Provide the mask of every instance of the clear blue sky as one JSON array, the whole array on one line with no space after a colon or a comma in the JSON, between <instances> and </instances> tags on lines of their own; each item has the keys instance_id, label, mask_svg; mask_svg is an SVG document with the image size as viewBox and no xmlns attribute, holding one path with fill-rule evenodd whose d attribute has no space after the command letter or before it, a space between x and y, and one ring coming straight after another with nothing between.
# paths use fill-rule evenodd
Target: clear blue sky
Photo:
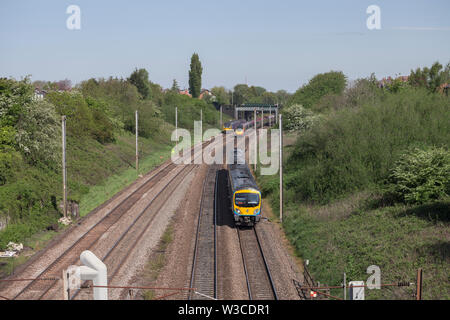
<instances>
[{"instance_id":1,"label":"clear blue sky","mask_svg":"<svg viewBox=\"0 0 450 320\"><path fill-rule=\"evenodd\" d=\"M93 77L127 77L135 67L148 69L151 80L169 88L173 79L177 79L181 87L187 87L190 58L193 52L198 52L203 66L203 87L208 88L219 84L231 89L236 83L245 83L246 77L249 85L259 85L273 91L283 89L293 92L317 73L340 69L351 79L369 76L373 71L378 78L390 75L408 74L412 68L428 66L437 60L444 64L450 61L450 0L338 0L306 1L294 0L266 1L262 0L192 1L155 0L151 1L57 0L50 1L0 0L0 76L19 79L30 73L33 80L57 80L68 78L74 83ZM81 30L70 31L66 27L66 8L73 3L81 8ZM373 3L381 8L381 30L368 30L366 8Z\"/></svg>"}]
</instances>

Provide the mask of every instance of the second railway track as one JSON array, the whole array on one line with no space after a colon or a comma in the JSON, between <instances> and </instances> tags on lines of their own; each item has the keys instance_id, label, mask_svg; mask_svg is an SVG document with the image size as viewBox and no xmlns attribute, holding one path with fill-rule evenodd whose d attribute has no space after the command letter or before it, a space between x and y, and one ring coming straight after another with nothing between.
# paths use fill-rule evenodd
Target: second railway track
<instances>
[{"instance_id":1,"label":"second railway track","mask_svg":"<svg viewBox=\"0 0 450 320\"><path fill-rule=\"evenodd\" d=\"M204 181L199 213L191 276L190 285L191 288L196 288L196 292L191 293L189 298L193 300L198 299L217 299L217 286L216 241L216 214L217 172L218 167L215 165L211 165L208 170L206 177Z\"/></svg>"},{"instance_id":2,"label":"second railway track","mask_svg":"<svg viewBox=\"0 0 450 320\"><path fill-rule=\"evenodd\" d=\"M107 231L121 219L123 215L129 211L137 201L138 201L157 185L161 180L178 167L172 163L169 163L151 177L144 183L131 193L119 202L111 209L106 214L60 254L57 258L35 277L35 279L53 278L56 280L45 281L33 280L13 295L13 299L43 299L55 294L53 289L58 285L62 270L78 262L80 253L84 250L92 248ZM148 209L151 203L158 198L171 183L177 187L181 182L197 165L185 165L163 188L151 201L146 207L144 211ZM122 245L122 241L136 223L141 226L139 219L143 216L143 211L141 214L135 219L133 223L113 246L104 258L106 259L110 257L109 253ZM118 266L114 270L113 275L118 271L127 258L127 254L125 257L118 258ZM148 227L152 219L143 224L146 228L138 234L137 238L133 243L137 242ZM180 175L183 179L175 179ZM172 190L167 192L172 192L174 188L168 188ZM161 206L156 211L160 210Z\"/></svg>"}]
</instances>

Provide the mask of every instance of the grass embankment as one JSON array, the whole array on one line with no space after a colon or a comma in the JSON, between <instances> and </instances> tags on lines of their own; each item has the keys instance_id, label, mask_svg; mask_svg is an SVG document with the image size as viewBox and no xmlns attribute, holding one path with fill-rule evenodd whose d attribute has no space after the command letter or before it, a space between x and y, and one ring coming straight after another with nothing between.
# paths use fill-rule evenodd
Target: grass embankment
<instances>
[{"instance_id":1,"label":"grass embankment","mask_svg":"<svg viewBox=\"0 0 450 320\"><path fill-rule=\"evenodd\" d=\"M100 183L95 185L90 188L88 193L82 196L80 200L80 215L83 216L110 198L115 194L136 180L137 176L136 168L128 166L121 173L112 175ZM139 162L139 173L144 175L158 165L170 158L172 146L168 144L166 145L159 145L146 139L139 144L143 153ZM129 136L120 138L122 146L122 148L127 149L126 154L121 155L129 159L125 162L133 162L134 167L134 137L130 135Z\"/></svg>"},{"instance_id":2,"label":"grass embankment","mask_svg":"<svg viewBox=\"0 0 450 320\"><path fill-rule=\"evenodd\" d=\"M416 89L410 89L397 93L379 93L379 97L360 103L357 107L347 108L322 115L322 119L309 130L301 133L297 141L285 149L285 203L283 227L290 242L294 245L297 255L310 261L309 268L315 280L331 285L341 285L344 271L348 281L367 280L369 276L366 271L371 264L381 267L381 283L390 283L401 281L415 282L417 268L424 268L423 299L450 299L450 287L448 276L450 272L450 201L448 196L438 198L429 197L427 203L405 203L389 197L390 176L398 161L411 147L448 149L450 138L449 114L450 110L448 98ZM384 288L380 290L366 290L366 299L412 299L416 288ZM278 175L258 177L264 196L270 200L276 216L279 211ZM446 184L448 193L448 178L435 181L434 186ZM332 294L343 297L342 290L332 290Z\"/></svg>"},{"instance_id":3,"label":"grass embankment","mask_svg":"<svg viewBox=\"0 0 450 320\"><path fill-rule=\"evenodd\" d=\"M219 114L213 105L201 100L182 96L174 92L164 93L156 84L151 98L144 98L133 84L123 79L110 78L84 81L73 90L60 92L50 89L44 99L34 99L34 86L28 80L0 79L0 250L4 250L9 242L23 242L29 237L44 230L53 229L61 215L62 186L61 163L61 117L66 116L68 201L79 203L83 215L111 196L135 178L135 144L134 140L135 122L135 111L139 111L140 173L144 172L169 156L175 106L180 110L179 126L192 130L194 120L200 120L200 110L203 110L204 129L218 125Z\"/></svg>"},{"instance_id":4,"label":"grass embankment","mask_svg":"<svg viewBox=\"0 0 450 320\"><path fill-rule=\"evenodd\" d=\"M78 160L68 157L68 164L72 164L68 170L68 176L72 178L68 186L74 185L76 189L81 184L83 192L79 196L80 215L84 216L118 192L136 180L137 176L135 166L135 138L131 133L123 132L117 139L117 143L97 146L95 142L91 141L92 145L83 144L83 149L97 152L92 155L74 147L67 155L77 156ZM15 234L23 244L25 249L24 253L14 258L0 258L0 277L11 274L14 268L23 263L34 253L40 250L56 235L65 229L61 226L58 232L51 230L44 230L36 232ZM152 139L140 138L140 173L144 174L163 162L170 158L171 145L159 143ZM16 231L13 224L9 232ZM69 187L69 195L72 194ZM5 232L4 237L9 235ZM80 183L90 183L85 185Z\"/></svg>"}]
</instances>

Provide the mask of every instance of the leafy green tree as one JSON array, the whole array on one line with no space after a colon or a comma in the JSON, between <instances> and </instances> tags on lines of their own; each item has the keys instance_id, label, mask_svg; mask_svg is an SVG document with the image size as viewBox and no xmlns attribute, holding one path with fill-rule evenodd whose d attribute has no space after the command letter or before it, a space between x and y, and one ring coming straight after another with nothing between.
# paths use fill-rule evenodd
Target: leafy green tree
<instances>
[{"instance_id":1,"label":"leafy green tree","mask_svg":"<svg viewBox=\"0 0 450 320\"><path fill-rule=\"evenodd\" d=\"M277 103L278 99L277 95L275 93L271 92L264 92L262 95L261 100L262 98L262 103L266 104L270 104L274 105Z\"/></svg>"},{"instance_id":2,"label":"leafy green tree","mask_svg":"<svg viewBox=\"0 0 450 320\"><path fill-rule=\"evenodd\" d=\"M250 89L252 92L253 96L257 97L261 97L267 90L265 88L257 86L251 86Z\"/></svg>"},{"instance_id":3,"label":"leafy green tree","mask_svg":"<svg viewBox=\"0 0 450 320\"><path fill-rule=\"evenodd\" d=\"M347 83L346 76L342 72L332 71L330 72L316 75L310 80L308 84L298 89L295 93L291 98L288 104L302 104L306 108L310 108L316 103L323 97L328 94L332 93L337 94L342 94L345 88Z\"/></svg>"},{"instance_id":4,"label":"leafy green tree","mask_svg":"<svg viewBox=\"0 0 450 320\"><path fill-rule=\"evenodd\" d=\"M286 104L291 95L285 90L278 90L275 94L277 98L277 103L281 105L282 105Z\"/></svg>"},{"instance_id":5,"label":"leafy green tree","mask_svg":"<svg viewBox=\"0 0 450 320\"><path fill-rule=\"evenodd\" d=\"M12 175L13 174L12 169L15 163L17 163L21 161L20 154L14 149L15 143L15 139L16 131L13 127L9 126L0 126L0 186L5 184Z\"/></svg>"},{"instance_id":6,"label":"leafy green tree","mask_svg":"<svg viewBox=\"0 0 450 320\"><path fill-rule=\"evenodd\" d=\"M161 106L163 102L163 91L162 87L158 84L154 83L150 81L150 85L151 99L157 106Z\"/></svg>"},{"instance_id":7,"label":"leafy green tree","mask_svg":"<svg viewBox=\"0 0 450 320\"><path fill-rule=\"evenodd\" d=\"M199 97L201 92L202 74L203 69L198 55L197 53L194 53L191 58L191 61L189 75L189 91L193 98L197 98Z\"/></svg>"},{"instance_id":8,"label":"leafy green tree","mask_svg":"<svg viewBox=\"0 0 450 320\"><path fill-rule=\"evenodd\" d=\"M179 86L178 83L176 79L173 79L173 83L171 89L171 91L178 93L180 89L179 90Z\"/></svg>"},{"instance_id":9,"label":"leafy green tree","mask_svg":"<svg viewBox=\"0 0 450 320\"><path fill-rule=\"evenodd\" d=\"M58 114L67 116L67 133L78 138L87 137L91 137L101 143L105 143L114 141L114 125L107 115L102 104L89 97L85 98L81 93L77 92L70 93L68 92L50 92L47 96L47 98L55 107Z\"/></svg>"},{"instance_id":10,"label":"leafy green tree","mask_svg":"<svg viewBox=\"0 0 450 320\"><path fill-rule=\"evenodd\" d=\"M240 105L249 102L254 98L254 95L251 89L245 84L238 84L234 87L233 96L233 103L237 105Z\"/></svg>"},{"instance_id":11,"label":"leafy green tree","mask_svg":"<svg viewBox=\"0 0 450 320\"><path fill-rule=\"evenodd\" d=\"M132 73L128 79L128 81L136 87L144 100L150 98L151 94L150 84L149 79L149 74L147 70L143 68L139 69L139 71L136 67L136 70Z\"/></svg>"},{"instance_id":12,"label":"leafy green tree","mask_svg":"<svg viewBox=\"0 0 450 320\"><path fill-rule=\"evenodd\" d=\"M443 66L439 62L435 62L431 67L432 68L425 67L422 69L417 67L416 71L411 70L411 72L408 81L410 85L417 87L424 87L432 92L436 92L442 84L446 83L450 81L450 62L443 70Z\"/></svg>"},{"instance_id":13,"label":"leafy green tree","mask_svg":"<svg viewBox=\"0 0 450 320\"><path fill-rule=\"evenodd\" d=\"M222 86L220 87L213 87L211 90L212 94L216 97L216 102L220 105L225 105L230 104L230 98L229 94L226 89Z\"/></svg>"},{"instance_id":14,"label":"leafy green tree","mask_svg":"<svg viewBox=\"0 0 450 320\"><path fill-rule=\"evenodd\" d=\"M41 101L34 101L24 107L24 111L21 116L16 125L17 130L16 139L19 150L25 155L27 162L35 164L41 161L51 166L58 162L60 153L60 139L56 139L61 136L60 129L60 120L55 111L55 107L45 99Z\"/></svg>"}]
</instances>

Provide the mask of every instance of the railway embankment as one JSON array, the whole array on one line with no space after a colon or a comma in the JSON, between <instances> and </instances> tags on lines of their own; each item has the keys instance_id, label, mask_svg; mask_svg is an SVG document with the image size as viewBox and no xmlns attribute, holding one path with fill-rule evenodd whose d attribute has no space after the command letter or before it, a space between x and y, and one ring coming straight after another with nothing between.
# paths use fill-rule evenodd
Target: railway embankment
<instances>
[{"instance_id":1,"label":"railway embankment","mask_svg":"<svg viewBox=\"0 0 450 320\"><path fill-rule=\"evenodd\" d=\"M342 285L344 271L348 281L368 281L367 268L374 264L381 269L381 283L395 283L399 281L415 282L418 269L423 268L423 299L448 299L449 252L449 165L448 140L450 142L448 97L430 93L422 89L410 88L397 92L390 92L375 87L365 89L371 98L363 98L357 106L344 105L326 112L318 112L323 105L312 106L319 116L309 129L294 131L295 137L289 132L285 137L284 190L285 208L282 226L297 255L309 263L308 268L316 281L332 286ZM257 176L263 195L272 205L276 218L279 214L279 176ZM402 288L392 287L366 291L366 299L415 299L415 286ZM333 289L331 294L343 298L343 289ZM344 92L343 101L349 99Z\"/></svg>"}]
</instances>

